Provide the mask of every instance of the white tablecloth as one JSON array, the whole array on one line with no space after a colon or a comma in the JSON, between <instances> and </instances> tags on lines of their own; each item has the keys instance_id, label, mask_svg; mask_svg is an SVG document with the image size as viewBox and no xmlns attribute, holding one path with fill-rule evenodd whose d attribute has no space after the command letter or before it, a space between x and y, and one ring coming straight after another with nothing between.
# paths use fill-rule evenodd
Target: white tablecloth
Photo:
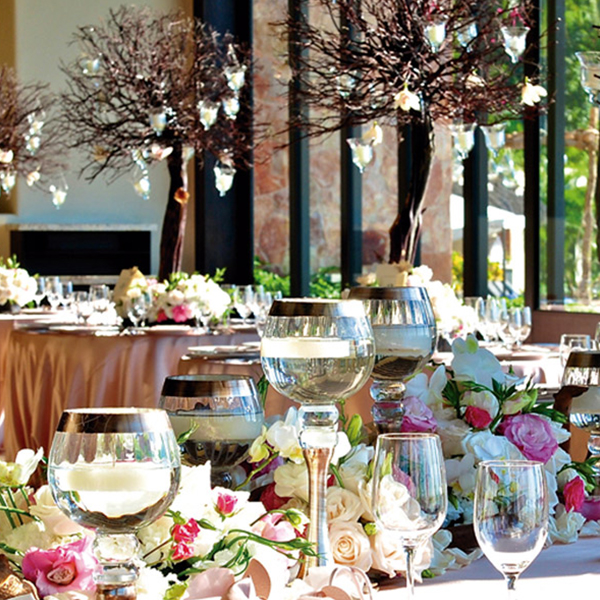
<instances>
[{"instance_id":1,"label":"white tablecloth","mask_svg":"<svg viewBox=\"0 0 600 600\"><path fill-rule=\"evenodd\" d=\"M595 596L600 585L600 538L584 538L574 544L564 545L554 545L543 551L521 577L517 583L518 599L523 600L569 600L589 598ZM416 585L415 596L417 600L506 600L507 596L506 585L501 575L485 557L463 569L448 572L441 576ZM405 590L399 590L394 586L385 586L377 597L380 600L400 600L406 598Z\"/></svg>"}]
</instances>

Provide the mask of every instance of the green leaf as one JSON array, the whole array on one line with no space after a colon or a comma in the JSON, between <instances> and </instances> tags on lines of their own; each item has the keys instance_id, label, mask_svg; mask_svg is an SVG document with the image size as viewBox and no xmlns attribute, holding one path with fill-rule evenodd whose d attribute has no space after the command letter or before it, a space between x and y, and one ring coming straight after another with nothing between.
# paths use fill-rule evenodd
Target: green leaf
<instances>
[{"instance_id":1,"label":"green leaf","mask_svg":"<svg viewBox=\"0 0 600 600\"><path fill-rule=\"evenodd\" d=\"M187 583L178 583L171 586L166 592L164 596L164 600L179 600L183 597L186 592L188 587Z\"/></svg>"},{"instance_id":2,"label":"green leaf","mask_svg":"<svg viewBox=\"0 0 600 600\"><path fill-rule=\"evenodd\" d=\"M346 428L346 433L350 443L353 447L358 445L364 440L363 423L361 416L355 413L350 420Z\"/></svg>"},{"instance_id":3,"label":"green leaf","mask_svg":"<svg viewBox=\"0 0 600 600\"><path fill-rule=\"evenodd\" d=\"M531 412L537 414L543 415L558 423L565 424L568 422L567 416L563 413L552 408L547 405L543 404L539 404L532 407Z\"/></svg>"},{"instance_id":4,"label":"green leaf","mask_svg":"<svg viewBox=\"0 0 600 600\"><path fill-rule=\"evenodd\" d=\"M196 421L190 421L191 425L189 429L181 433L177 438L177 445L183 445L198 428L200 424Z\"/></svg>"},{"instance_id":5,"label":"green leaf","mask_svg":"<svg viewBox=\"0 0 600 600\"><path fill-rule=\"evenodd\" d=\"M426 569L421 572L421 577L424 579L431 579L435 578L435 574L430 570L428 569Z\"/></svg>"},{"instance_id":6,"label":"green leaf","mask_svg":"<svg viewBox=\"0 0 600 600\"><path fill-rule=\"evenodd\" d=\"M258 392L261 405L264 411L266 404L266 400L269 387L269 382L264 373L259 380L256 387Z\"/></svg>"}]
</instances>

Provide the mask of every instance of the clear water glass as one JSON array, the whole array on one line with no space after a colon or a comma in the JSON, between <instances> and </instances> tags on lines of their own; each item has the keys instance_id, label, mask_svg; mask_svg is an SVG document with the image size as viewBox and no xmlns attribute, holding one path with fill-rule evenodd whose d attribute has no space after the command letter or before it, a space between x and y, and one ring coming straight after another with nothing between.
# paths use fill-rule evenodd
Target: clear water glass
<instances>
[{"instance_id":1,"label":"clear water glass","mask_svg":"<svg viewBox=\"0 0 600 600\"><path fill-rule=\"evenodd\" d=\"M495 568L503 574L506 580L509 600L516 600L516 583L519 576L533 561L542 549L546 539L548 530L548 495L544 465L540 462L520 460L494 460L481 462L478 467L474 506L474 530L480 547Z\"/></svg>"},{"instance_id":2,"label":"clear water glass","mask_svg":"<svg viewBox=\"0 0 600 600\"><path fill-rule=\"evenodd\" d=\"M444 458L439 437L435 434L419 433L389 433L378 436L375 451L372 498L373 513L378 527L400 538L405 552L408 598L414 598L414 558L416 553L433 535L442 526L447 510L447 487Z\"/></svg>"},{"instance_id":3,"label":"clear water glass","mask_svg":"<svg viewBox=\"0 0 600 600\"><path fill-rule=\"evenodd\" d=\"M304 452L309 474L309 504L310 522L308 539L314 543L318 556L309 558L305 565L309 569L315 566L334 566L329 545L325 501L329 465L336 444L339 413L335 404L338 400L347 398L362 388L369 378L374 362L374 345L373 332L362 303L357 301L300 298L275 300L270 308L261 342L261 364L269 383L280 393L301 404L298 414L300 426L299 442Z\"/></svg>"},{"instance_id":4,"label":"clear water glass","mask_svg":"<svg viewBox=\"0 0 600 600\"><path fill-rule=\"evenodd\" d=\"M63 413L51 446L48 465L48 481L57 506L70 518L81 525L96 531L94 550L101 565L94 575L100 599L133 595L138 571L134 561L138 545L135 532L163 515L175 497L180 480L180 460L179 449L166 411L154 409L116 408L96 409L70 409ZM115 558L114 548L119 548L120 556Z\"/></svg>"},{"instance_id":5,"label":"clear water glass","mask_svg":"<svg viewBox=\"0 0 600 600\"><path fill-rule=\"evenodd\" d=\"M36 292L34 298L35 303L37 308L39 308L43 299L46 297L46 280L43 276L36 277Z\"/></svg>"},{"instance_id":6,"label":"clear water glass","mask_svg":"<svg viewBox=\"0 0 600 600\"><path fill-rule=\"evenodd\" d=\"M62 283L58 277L49 277L46 282L46 297L50 305L52 310L56 310L61 304L63 300L63 287Z\"/></svg>"},{"instance_id":7,"label":"clear water glass","mask_svg":"<svg viewBox=\"0 0 600 600\"><path fill-rule=\"evenodd\" d=\"M589 335L575 334L562 334L560 339L559 350L559 355L562 367L564 368L571 352L589 351L593 349L593 343L591 338Z\"/></svg>"}]
</instances>

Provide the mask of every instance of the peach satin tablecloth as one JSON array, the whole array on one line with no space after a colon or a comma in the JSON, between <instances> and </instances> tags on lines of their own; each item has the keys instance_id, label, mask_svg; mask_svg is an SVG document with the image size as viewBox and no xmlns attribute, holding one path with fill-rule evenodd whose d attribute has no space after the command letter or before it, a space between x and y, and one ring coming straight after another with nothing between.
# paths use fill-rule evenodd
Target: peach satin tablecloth
<instances>
[{"instance_id":1,"label":"peach satin tablecloth","mask_svg":"<svg viewBox=\"0 0 600 600\"><path fill-rule=\"evenodd\" d=\"M48 452L53 434L63 410L67 408L124 406L151 407L157 406L164 379L169 375L176 374L179 359L190 346L205 344L237 344L258 339L256 332L240 332L229 335L197 335L191 330L171 331L167 330L132 336L106 335L97 336L90 332L67 332L47 330L15 330L10 339L6 362L6 375L2 395L5 399L5 452L10 461L19 449L27 447L36 449L41 446Z\"/></svg>"}]
</instances>

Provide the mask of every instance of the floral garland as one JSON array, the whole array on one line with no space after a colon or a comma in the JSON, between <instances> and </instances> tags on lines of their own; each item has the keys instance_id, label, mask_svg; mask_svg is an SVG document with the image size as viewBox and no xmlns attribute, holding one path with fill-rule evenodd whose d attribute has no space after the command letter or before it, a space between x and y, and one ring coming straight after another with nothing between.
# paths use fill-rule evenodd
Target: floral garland
<instances>
[{"instance_id":1,"label":"floral garland","mask_svg":"<svg viewBox=\"0 0 600 600\"><path fill-rule=\"evenodd\" d=\"M531 459L545 463L550 502L549 542L574 542L579 534L600 535L600 522L587 522L580 512L587 494L593 487L589 463L575 463L559 445L570 437L565 428L566 416L537 401L537 391L529 385L519 385L514 376L503 372L501 364L491 352L480 347L474 336L454 340L452 366L433 365L407 381L404 405L406 412L402 426L404 432L435 432L440 436L443 447L449 492L449 508L444 528L434 536L432 544L423 551L417 562L424 576L438 575L449 569L462 567L481 554L478 550L468 554L451 546L453 526L473 523L473 503L477 464L485 459ZM406 568L400 540L378 529L371 511L370 483L374 448L367 443L360 416L356 415L349 419L343 416L326 501L330 539L335 562L380 571L392 576ZM276 421L251 445L250 456L257 474L268 463L273 472L261 498L267 508L284 510L291 507L306 510L308 496L308 474L297 439L299 427L295 410L291 409L283 420Z\"/></svg>"},{"instance_id":2,"label":"floral garland","mask_svg":"<svg viewBox=\"0 0 600 600\"><path fill-rule=\"evenodd\" d=\"M26 305L34 300L37 289L36 279L28 274L27 270L20 268L15 256L5 260L0 258L0 306L9 305L15 305L21 307Z\"/></svg>"}]
</instances>

